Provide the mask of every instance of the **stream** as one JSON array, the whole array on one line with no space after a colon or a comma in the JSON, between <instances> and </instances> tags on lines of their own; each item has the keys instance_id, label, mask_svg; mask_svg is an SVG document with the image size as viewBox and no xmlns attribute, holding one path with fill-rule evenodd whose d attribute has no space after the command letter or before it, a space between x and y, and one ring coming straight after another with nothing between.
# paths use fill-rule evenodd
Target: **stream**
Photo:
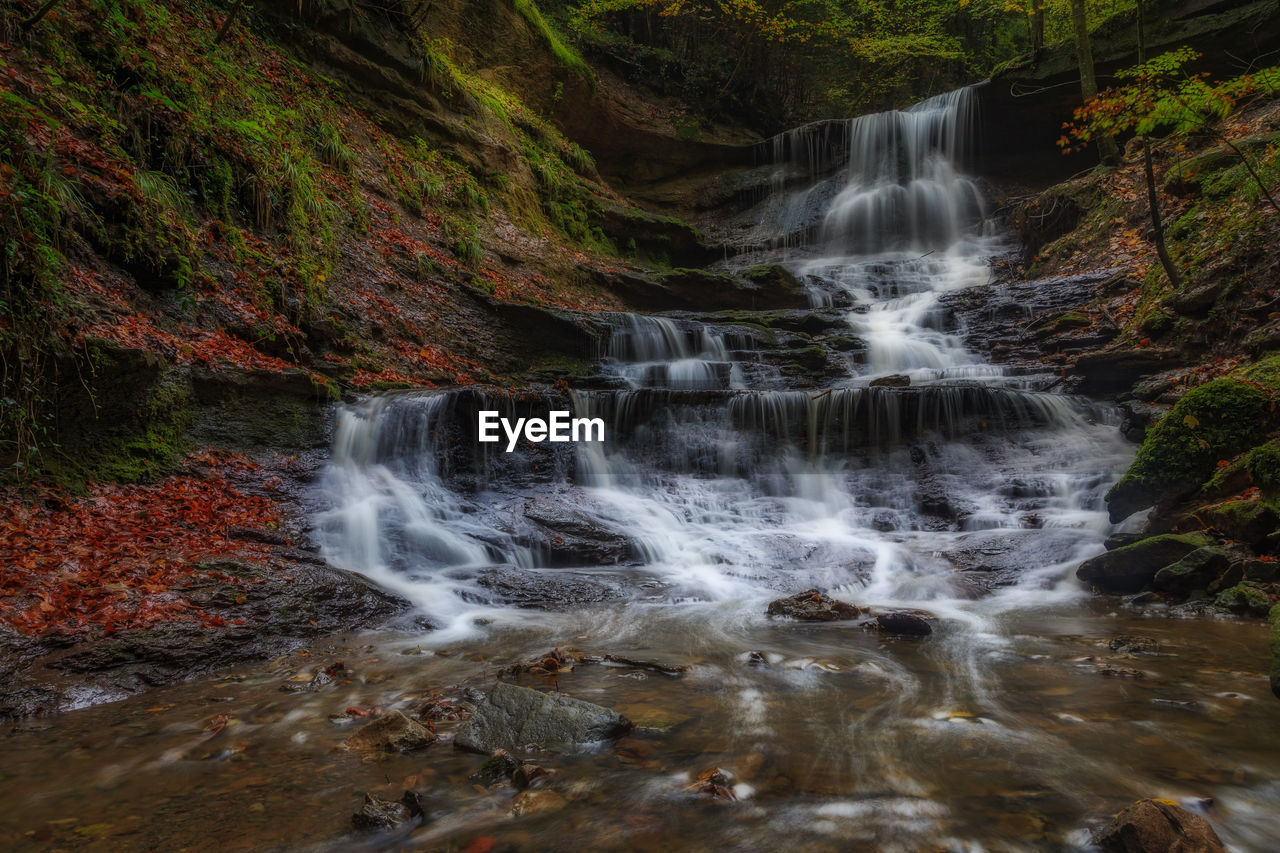
<instances>
[{"instance_id":1,"label":"stream","mask_svg":"<svg viewBox=\"0 0 1280 853\"><path fill-rule=\"evenodd\" d=\"M1170 618L1162 605L1137 606L1088 593L1073 572L1112 532L1103 497L1133 456L1108 406L1060 392L1052 373L991 365L967 348L939 305L940 294L987 283L991 259L1006 247L964 165L972 107L967 89L900 111L852 119L837 145L802 129L777 142L779 182L759 208L759 242L807 282L814 311L840 311L861 347L823 391L800 390L759 355L769 331L738 318L718 322L686 315L608 315L599 366L607 388L570 392L575 415L605 420L607 441L573 446L475 444L475 413L486 408L516 415L552 405L535 394L518 401L473 389L385 395L338 411L331 460L314 494L316 534L328 559L410 599L433 630L401 627L314 644L297 655L118 702L16 723L0 766L0 831L12 849L591 849L1002 850L1087 849L1090 831L1137 797L1169 797L1205 814L1232 849L1270 851L1280 834L1280 708L1266 687L1266 628L1240 619ZM558 676L504 676L620 710L640 727L621 743L582 755L548 757L569 803L560 810L512 819L510 788L488 790L468 780L483 760L445 744L371 763L337 748L356 724L343 709L379 706L414 712L433 696L490 686L504 668L558 648L689 667L678 677L628 664L581 665ZM851 622L805 623L765 616L769 601L813 588L864 608L927 612L934 629L929 637L893 637ZM352 835L349 817L367 790L394 799L407 787L420 791L431 821L393 837ZM291 675L341 659L347 675L316 692L281 690ZM736 801L688 791L691 778L713 766L732 773ZM813 165L838 156L848 165L824 176Z\"/></svg>"}]
</instances>

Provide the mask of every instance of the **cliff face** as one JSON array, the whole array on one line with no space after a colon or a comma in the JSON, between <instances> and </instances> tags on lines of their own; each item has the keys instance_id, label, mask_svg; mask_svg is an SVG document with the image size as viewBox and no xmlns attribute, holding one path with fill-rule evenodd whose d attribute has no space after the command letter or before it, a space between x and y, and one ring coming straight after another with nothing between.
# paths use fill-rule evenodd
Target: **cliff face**
<instances>
[{"instance_id":1,"label":"cliff face","mask_svg":"<svg viewBox=\"0 0 1280 853\"><path fill-rule=\"evenodd\" d=\"M249 5L217 44L226 10L218 5L132 2L65 4L27 33L8 12L2 57L5 187L6 304L20 306L4 336L7 399L3 452L9 462L40 466L66 480L157 477L189 447L305 447L323 439L319 405L350 389L505 381L532 376L590 341L547 348L543 309L622 307L609 288L618 271L638 265L698 263L708 252L698 233L676 221L652 216L617 195L580 141L611 152L603 171L613 180L639 180L696 167L714 146L686 146L645 123L638 97L599 79L525 0L392 5L354 2Z\"/></svg>"}]
</instances>

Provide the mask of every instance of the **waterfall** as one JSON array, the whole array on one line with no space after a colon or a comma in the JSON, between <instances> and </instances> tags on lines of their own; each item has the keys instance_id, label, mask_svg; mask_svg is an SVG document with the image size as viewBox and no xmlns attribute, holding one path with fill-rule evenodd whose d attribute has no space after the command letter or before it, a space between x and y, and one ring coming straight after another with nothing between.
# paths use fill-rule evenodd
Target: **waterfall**
<instances>
[{"instance_id":1,"label":"waterfall","mask_svg":"<svg viewBox=\"0 0 1280 853\"><path fill-rule=\"evenodd\" d=\"M666 603L746 601L813 586L848 589L887 602L929 601L933 607L959 607L963 584L943 555L984 530L1015 540L1035 532L1040 563L1060 567L1096 549L1108 529L1102 495L1128 452L1107 409L1067 395L1031 390L1053 384L1050 377L1003 370L969 351L938 300L941 292L984 283L1002 238L988 219L980 186L964 174L974 99L962 89L902 110L809 126L775 138L768 153L777 171L771 195L758 207L764 242L792 246L785 262L827 294L841 293L849 331L866 345L866 360L823 391L795 390L781 375L754 370L760 344L752 332L683 315L604 314L600 368L621 390L493 397L471 390L400 395L346 408L340 415L325 490L332 504L321 518L328 556L409 594L436 620L457 626L511 612L483 581L494 570L520 573L549 585L565 569L627 589L660 589ZM474 419L481 406L530 416L560 407L607 423L607 441L558 452L540 444L511 455L476 449Z\"/></svg>"}]
</instances>

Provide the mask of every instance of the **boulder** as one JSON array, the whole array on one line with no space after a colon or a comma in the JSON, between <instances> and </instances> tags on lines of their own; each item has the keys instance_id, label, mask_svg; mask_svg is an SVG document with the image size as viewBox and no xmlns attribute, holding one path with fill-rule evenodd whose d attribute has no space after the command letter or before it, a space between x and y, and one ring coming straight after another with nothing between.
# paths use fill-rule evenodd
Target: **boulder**
<instances>
[{"instance_id":1,"label":"boulder","mask_svg":"<svg viewBox=\"0 0 1280 853\"><path fill-rule=\"evenodd\" d=\"M1226 849L1209 823L1172 801L1159 799L1142 799L1127 807L1093 837L1093 843L1109 853L1217 853Z\"/></svg>"},{"instance_id":2,"label":"boulder","mask_svg":"<svg viewBox=\"0 0 1280 853\"><path fill-rule=\"evenodd\" d=\"M1272 601L1266 591L1256 584L1247 582L1242 582L1222 591L1215 600L1216 605L1234 613L1245 613L1256 616L1265 616L1272 607Z\"/></svg>"},{"instance_id":3,"label":"boulder","mask_svg":"<svg viewBox=\"0 0 1280 853\"><path fill-rule=\"evenodd\" d=\"M1231 564L1231 553L1221 546L1205 546L1195 550L1175 562L1160 569L1153 578L1153 586L1158 590L1167 592L1186 593L1196 589L1204 589L1221 572Z\"/></svg>"},{"instance_id":4,"label":"boulder","mask_svg":"<svg viewBox=\"0 0 1280 853\"><path fill-rule=\"evenodd\" d=\"M1142 509L1183 496L1200 488L1214 472L1220 459L1230 459L1261 442L1274 426L1276 418L1268 394L1256 385L1235 379L1223 378L1206 383L1184 394L1166 416L1150 429L1130 468L1108 493L1107 500L1112 521L1118 522Z\"/></svg>"},{"instance_id":5,"label":"boulder","mask_svg":"<svg viewBox=\"0 0 1280 853\"><path fill-rule=\"evenodd\" d=\"M1211 543L1212 539L1202 534L1188 534L1184 535L1164 534L1114 549L1085 561L1077 570L1077 578L1104 592L1115 593L1137 592L1150 583L1160 569Z\"/></svg>"},{"instance_id":6,"label":"boulder","mask_svg":"<svg viewBox=\"0 0 1280 853\"><path fill-rule=\"evenodd\" d=\"M870 387L909 387L912 381L908 375L896 374L883 377L873 380L869 384Z\"/></svg>"},{"instance_id":7,"label":"boulder","mask_svg":"<svg viewBox=\"0 0 1280 853\"><path fill-rule=\"evenodd\" d=\"M874 624L877 629L883 633L907 636L926 636L931 634L933 630L932 626L927 618L919 614L900 611L879 614L876 618Z\"/></svg>"},{"instance_id":8,"label":"boulder","mask_svg":"<svg viewBox=\"0 0 1280 853\"><path fill-rule=\"evenodd\" d=\"M564 808L567 804L567 800L560 794L554 791L542 789L524 790L515 797L512 804L511 815L515 817L521 817L554 811Z\"/></svg>"},{"instance_id":9,"label":"boulder","mask_svg":"<svg viewBox=\"0 0 1280 853\"><path fill-rule=\"evenodd\" d=\"M394 829L409 821L422 816L423 812L420 799L416 792L406 790L399 801L385 800L373 794L366 793L363 805L352 817L352 823L358 829L377 831L385 831Z\"/></svg>"},{"instance_id":10,"label":"boulder","mask_svg":"<svg viewBox=\"0 0 1280 853\"><path fill-rule=\"evenodd\" d=\"M1200 521L1217 531L1224 538L1238 541L1255 548L1265 547L1268 535L1280 528L1280 516L1265 502L1255 499L1226 501L1199 510L1198 515Z\"/></svg>"},{"instance_id":11,"label":"boulder","mask_svg":"<svg viewBox=\"0 0 1280 853\"><path fill-rule=\"evenodd\" d=\"M489 755L499 749L522 751L531 746L538 748L577 751L603 741L619 737L633 727L630 720L609 709L558 693L549 694L507 683L497 683L457 735L454 742L458 748Z\"/></svg>"},{"instance_id":12,"label":"boulder","mask_svg":"<svg viewBox=\"0 0 1280 853\"><path fill-rule=\"evenodd\" d=\"M586 513L558 501L545 498L538 498L527 501L524 508L524 517L533 522L528 545L543 551L551 566L613 565L632 559L634 550L630 539L619 531L611 529Z\"/></svg>"},{"instance_id":13,"label":"boulder","mask_svg":"<svg viewBox=\"0 0 1280 853\"><path fill-rule=\"evenodd\" d=\"M393 710L368 723L347 738L345 744L349 750L367 753L394 752L404 752L428 746L436 740L436 735L426 728L398 711Z\"/></svg>"},{"instance_id":14,"label":"boulder","mask_svg":"<svg viewBox=\"0 0 1280 853\"><path fill-rule=\"evenodd\" d=\"M862 613L861 609L853 605L827 597L818 590L812 589L789 597L778 599L770 603L767 610L768 616L784 616L803 621L832 621L856 619Z\"/></svg>"}]
</instances>

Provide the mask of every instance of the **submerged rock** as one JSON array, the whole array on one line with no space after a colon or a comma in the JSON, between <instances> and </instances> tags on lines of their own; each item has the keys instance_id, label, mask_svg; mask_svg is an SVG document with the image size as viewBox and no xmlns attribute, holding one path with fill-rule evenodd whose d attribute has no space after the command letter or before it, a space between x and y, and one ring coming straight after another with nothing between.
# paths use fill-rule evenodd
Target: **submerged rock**
<instances>
[{"instance_id":1,"label":"submerged rock","mask_svg":"<svg viewBox=\"0 0 1280 853\"><path fill-rule=\"evenodd\" d=\"M373 794L366 793L364 804L352 817L352 823L356 828L366 830L389 830L394 829L409 821L422 816L423 812L419 796L416 792L406 790L399 801L390 801L382 799Z\"/></svg>"},{"instance_id":2,"label":"submerged rock","mask_svg":"<svg viewBox=\"0 0 1280 853\"><path fill-rule=\"evenodd\" d=\"M1094 836L1093 843L1109 853L1215 853L1226 850L1213 828L1207 821L1169 800L1142 799L1127 807L1114 817L1111 822Z\"/></svg>"},{"instance_id":3,"label":"submerged rock","mask_svg":"<svg viewBox=\"0 0 1280 853\"><path fill-rule=\"evenodd\" d=\"M458 748L488 754L500 749L522 751L529 747L575 751L594 744L621 736L633 727L631 721L612 710L561 694L550 694L506 683L498 683L489 693L457 735L454 742Z\"/></svg>"},{"instance_id":4,"label":"submerged rock","mask_svg":"<svg viewBox=\"0 0 1280 853\"><path fill-rule=\"evenodd\" d=\"M911 384L910 376L898 374L882 377L874 380L869 383L869 387L909 387Z\"/></svg>"},{"instance_id":5,"label":"submerged rock","mask_svg":"<svg viewBox=\"0 0 1280 853\"><path fill-rule=\"evenodd\" d=\"M883 633L907 636L926 636L932 634L933 628L928 619L920 614L902 611L896 611L879 614L874 621L874 627Z\"/></svg>"},{"instance_id":6,"label":"submerged rock","mask_svg":"<svg viewBox=\"0 0 1280 853\"><path fill-rule=\"evenodd\" d=\"M435 734L420 724L410 719L399 711L391 711L367 724L348 737L345 742L348 749L367 753L390 752L404 752L428 746L437 739Z\"/></svg>"},{"instance_id":7,"label":"submerged rock","mask_svg":"<svg viewBox=\"0 0 1280 853\"><path fill-rule=\"evenodd\" d=\"M560 810L569 803L560 793L551 790L539 789L537 790L524 790L515 797L512 804L511 815L515 817L520 817Z\"/></svg>"},{"instance_id":8,"label":"submerged rock","mask_svg":"<svg viewBox=\"0 0 1280 853\"><path fill-rule=\"evenodd\" d=\"M767 610L768 616L784 616L803 621L828 621L851 620L861 615L862 610L856 606L825 596L815 588L789 597L778 599L770 603Z\"/></svg>"},{"instance_id":9,"label":"submerged rock","mask_svg":"<svg viewBox=\"0 0 1280 853\"><path fill-rule=\"evenodd\" d=\"M1077 578L1104 592L1123 593L1137 592L1150 583L1160 569L1181 559L1196 550L1211 544L1212 540L1204 534L1190 534L1184 535L1164 534L1114 549L1085 561L1076 572Z\"/></svg>"}]
</instances>

